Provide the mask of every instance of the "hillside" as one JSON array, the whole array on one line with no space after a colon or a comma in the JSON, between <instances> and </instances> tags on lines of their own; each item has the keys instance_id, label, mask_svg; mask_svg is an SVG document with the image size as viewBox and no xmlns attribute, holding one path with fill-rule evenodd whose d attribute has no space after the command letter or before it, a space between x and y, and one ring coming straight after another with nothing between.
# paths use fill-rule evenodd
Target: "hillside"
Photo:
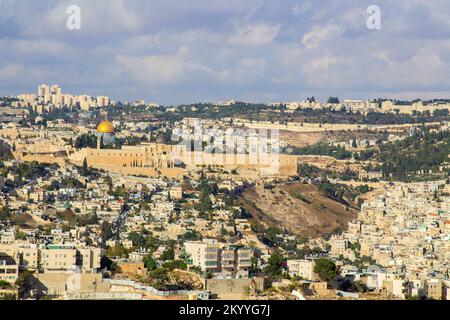
<instances>
[{"instance_id":1,"label":"hillside","mask_svg":"<svg viewBox=\"0 0 450 320\"><path fill-rule=\"evenodd\" d=\"M343 205L326 197L321 194L316 186L297 183L295 184L273 186L272 189L266 189L262 186L255 186L245 192L239 199L239 204L251 213L254 219L268 226L273 225L285 228L294 234L307 237L319 237L327 233L331 233L339 228L345 228L348 222L357 216L357 210L352 208L347 208Z\"/></svg>"},{"instance_id":2,"label":"hillside","mask_svg":"<svg viewBox=\"0 0 450 320\"><path fill-rule=\"evenodd\" d=\"M430 180L434 178L441 179L447 177L449 173L448 167L450 164L449 153L450 155L450 130L445 130L433 131L426 129L411 136L403 140L381 146L381 151L377 156L378 160L384 164L381 167L384 177L402 181L410 181L417 180L419 176L423 175Z\"/></svg>"}]
</instances>

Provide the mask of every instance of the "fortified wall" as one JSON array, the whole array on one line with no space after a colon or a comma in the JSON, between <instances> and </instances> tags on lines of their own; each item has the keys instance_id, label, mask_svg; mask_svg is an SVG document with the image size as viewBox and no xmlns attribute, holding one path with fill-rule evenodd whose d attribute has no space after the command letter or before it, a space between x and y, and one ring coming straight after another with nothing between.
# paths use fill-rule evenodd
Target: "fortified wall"
<instances>
[{"instance_id":1,"label":"fortified wall","mask_svg":"<svg viewBox=\"0 0 450 320\"><path fill-rule=\"evenodd\" d=\"M259 171L263 175L277 175L286 176L295 175L297 171L297 157L286 155L265 155L255 158L241 154L233 154L229 155L221 154L213 154L202 152L188 152L182 147L162 144L150 143L137 146L126 146L121 149L96 149L88 148L77 151L69 156L69 161L77 165L82 165L85 158L90 167L109 171L122 174L147 176L156 177L181 178L187 172L184 168L174 166L177 163L182 163L186 165L186 169L191 170L209 166L214 167L220 167L229 170L238 169Z\"/></svg>"},{"instance_id":2,"label":"fortified wall","mask_svg":"<svg viewBox=\"0 0 450 320\"><path fill-rule=\"evenodd\" d=\"M280 154L259 154L255 155L243 154L215 154L203 152L186 152L180 154L178 158L184 163L186 164L188 169L194 169L203 166L214 166L223 168L229 170L237 169L258 171L263 175L268 175L291 176L297 174L297 157L295 156Z\"/></svg>"}]
</instances>

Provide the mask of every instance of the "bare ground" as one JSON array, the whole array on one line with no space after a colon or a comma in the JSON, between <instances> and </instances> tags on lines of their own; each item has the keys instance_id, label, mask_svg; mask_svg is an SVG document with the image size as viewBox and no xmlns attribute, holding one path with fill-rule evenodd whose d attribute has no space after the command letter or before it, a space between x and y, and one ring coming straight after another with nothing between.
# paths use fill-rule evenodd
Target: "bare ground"
<instances>
[{"instance_id":1,"label":"bare ground","mask_svg":"<svg viewBox=\"0 0 450 320\"><path fill-rule=\"evenodd\" d=\"M259 185L254 187L243 194L240 199L240 205L247 209L257 221L261 222L266 225L276 225L284 228L294 234L307 237L319 237L326 233L330 233L339 228L345 228L350 220L356 218L357 212L355 209L349 208L320 194L316 186L297 183L289 185L280 185L274 186L272 190L266 189Z\"/></svg>"}]
</instances>

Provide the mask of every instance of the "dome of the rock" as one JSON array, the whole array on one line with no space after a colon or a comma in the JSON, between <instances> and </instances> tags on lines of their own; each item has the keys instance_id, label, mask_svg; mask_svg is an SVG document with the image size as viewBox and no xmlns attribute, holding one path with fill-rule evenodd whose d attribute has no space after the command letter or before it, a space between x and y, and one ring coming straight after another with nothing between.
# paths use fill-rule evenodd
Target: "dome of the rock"
<instances>
[{"instance_id":1,"label":"dome of the rock","mask_svg":"<svg viewBox=\"0 0 450 320\"><path fill-rule=\"evenodd\" d=\"M97 128L97 132L100 133L105 134L114 133L114 128L112 124L108 121L105 120L100 123Z\"/></svg>"}]
</instances>

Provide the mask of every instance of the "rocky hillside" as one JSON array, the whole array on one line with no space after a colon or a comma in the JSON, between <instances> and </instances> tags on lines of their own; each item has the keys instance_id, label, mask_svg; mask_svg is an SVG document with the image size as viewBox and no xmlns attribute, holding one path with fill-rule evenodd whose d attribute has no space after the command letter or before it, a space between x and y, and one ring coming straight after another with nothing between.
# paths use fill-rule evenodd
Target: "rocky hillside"
<instances>
[{"instance_id":1,"label":"rocky hillside","mask_svg":"<svg viewBox=\"0 0 450 320\"><path fill-rule=\"evenodd\" d=\"M345 228L349 221L353 219L357 216L357 212L354 208L349 208L322 195L316 186L297 183L285 185L276 185L271 188L265 188L259 185L248 190L239 198L239 204L250 212L254 218L267 226L274 225L285 228L294 234L306 237L319 237L327 233L331 233L339 228Z\"/></svg>"}]
</instances>

